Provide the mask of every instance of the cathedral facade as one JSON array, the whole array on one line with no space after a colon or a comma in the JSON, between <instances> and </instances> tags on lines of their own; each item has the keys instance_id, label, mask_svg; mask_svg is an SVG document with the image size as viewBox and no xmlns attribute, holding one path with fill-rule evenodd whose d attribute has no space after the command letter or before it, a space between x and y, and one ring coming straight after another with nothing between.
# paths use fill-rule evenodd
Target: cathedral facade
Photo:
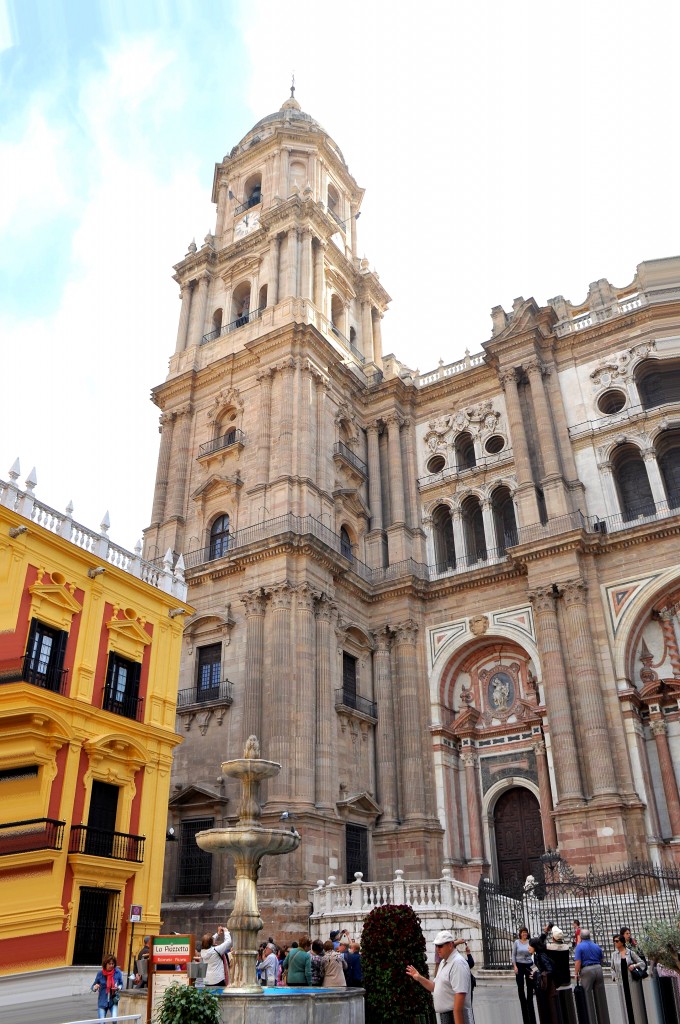
<instances>
[{"instance_id":1,"label":"cathedral facade","mask_svg":"<svg viewBox=\"0 0 680 1024\"><path fill-rule=\"evenodd\" d=\"M419 376L382 348L382 321L390 298L368 261L357 256L357 222L363 195L334 140L290 97L276 113L262 119L214 169L215 231L174 267L182 298L177 341L166 381L152 391L161 412L161 443L151 523L144 534L146 558L183 553L193 615L184 630L177 727L185 742L175 752L164 887L164 927L201 928L209 915L226 916L233 891L233 867L197 850L195 832L236 821L239 794L220 774L221 761L240 755L249 735L258 735L264 756L284 766L267 787L263 823L291 821L303 837L297 853L265 862L261 882L264 926L306 922L309 891L321 877L387 879L399 867L407 878L436 879L444 866L462 881L507 880L534 873L540 853L555 847L576 870L639 858L673 862L680 842L677 765L680 760L680 258L643 262L625 289L598 280L578 307L558 295L541 308L532 298L492 310L492 334L481 352Z\"/></svg>"}]
</instances>

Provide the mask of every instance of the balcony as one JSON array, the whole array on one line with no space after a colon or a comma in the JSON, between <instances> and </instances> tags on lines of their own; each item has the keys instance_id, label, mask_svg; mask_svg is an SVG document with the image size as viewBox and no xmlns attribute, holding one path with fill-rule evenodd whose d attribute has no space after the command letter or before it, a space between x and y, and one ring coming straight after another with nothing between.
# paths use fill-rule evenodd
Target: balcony
<instances>
[{"instance_id":1,"label":"balcony","mask_svg":"<svg viewBox=\"0 0 680 1024\"><path fill-rule=\"evenodd\" d=\"M65 822L49 818L39 818L0 824L0 856L33 851L52 850L60 851L62 847Z\"/></svg>"},{"instance_id":2,"label":"balcony","mask_svg":"<svg viewBox=\"0 0 680 1024\"><path fill-rule=\"evenodd\" d=\"M200 445L197 458L200 459L226 449L235 447L239 449L243 447L245 435L241 429L233 428L221 436L210 441Z\"/></svg>"},{"instance_id":3,"label":"balcony","mask_svg":"<svg viewBox=\"0 0 680 1024\"><path fill-rule=\"evenodd\" d=\"M347 710L354 711L377 722L377 704L349 690L342 688L335 690L335 704L336 710Z\"/></svg>"},{"instance_id":4,"label":"balcony","mask_svg":"<svg viewBox=\"0 0 680 1024\"><path fill-rule=\"evenodd\" d=\"M224 679L216 686L202 688L195 686L178 692L177 711L195 710L210 705L222 704L228 706L233 703L233 685L230 680Z\"/></svg>"},{"instance_id":5,"label":"balcony","mask_svg":"<svg viewBox=\"0 0 680 1024\"><path fill-rule=\"evenodd\" d=\"M259 318L266 307L263 306L248 312L244 313L231 322L203 336L200 343L202 345L210 342L220 337L228 334Z\"/></svg>"},{"instance_id":6,"label":"balcony","mask_svg":"<svg viewBox=\"0 0 680 1024\"><path fill-rule=\"evenodd\" d=\"M362 482L368 475L368 468L366 463L361 459L344 443L340 441L334 444L333 449L333 455L334 461L344 464L346 468L359 473L362 478Z\"/></svg>"},{"instance_id":7,"label":"balcony","mask_svg":"<svg viewBox=\"0 0 680 1024\"><path fill-rule=\"evenodd\" d=\"M102 699L102 710L139 722L142 718L143 699L134 694L128 695L112 687L107 686L103 688Z\"/></svg>"},{"instance_id":8,"label":"balcony","mask_svg":"<svg viewBox=\"0 0 680 1024\"><path fill-rule=\"evenodd\" d=\"M54 693L65 694L68 669L58 669L49 665L40 664L36 667L31 666L31 657L28 653L21 658L6 664L0 664L0 684L13 682L24 681Z\"/></svg>"},{"instance_id":9,"label":"balcony","mask_svg":"<svg viewBox=\"0 0 680 1024\"><path fill-rule=\"evenodd\" d=\"M234 209L234 217L261 203L262 199L261 193L256 192L247 200Z\"/></svg>"},{"instance_id":10,"label":"balcony","mask_svg":"<svg viewBox=\"0 0 680 1024\"><path fill-rule=\"evenodd\" d=\"M102 829L84 825L71 826L68 853L73 854L81 854L127 861L139 864L143 863L145 837Z\"/></svg>"}]
</instances>

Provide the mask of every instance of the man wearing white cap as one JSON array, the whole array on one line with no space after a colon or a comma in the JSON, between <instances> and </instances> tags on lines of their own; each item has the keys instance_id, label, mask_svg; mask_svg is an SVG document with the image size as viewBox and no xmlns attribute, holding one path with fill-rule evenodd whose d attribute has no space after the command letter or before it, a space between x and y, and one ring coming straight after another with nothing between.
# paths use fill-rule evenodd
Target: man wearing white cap
<instances>
[{"instance_id":1,"label":"man wearing white cap","mask_svg":"<svg viewBox=\"0 0 680 1024\"><path fill-rule=\"evenodd\" d=\"M441 958L438 971L434 982L423 976L411 965L407 966L406 971L408 975L432 993L438 1024L474 1024L471 1000L471 975L467 960L456 950L456 941L451 931L445 930L435 935L434 944Z\"/></svg>"}]
</instances>

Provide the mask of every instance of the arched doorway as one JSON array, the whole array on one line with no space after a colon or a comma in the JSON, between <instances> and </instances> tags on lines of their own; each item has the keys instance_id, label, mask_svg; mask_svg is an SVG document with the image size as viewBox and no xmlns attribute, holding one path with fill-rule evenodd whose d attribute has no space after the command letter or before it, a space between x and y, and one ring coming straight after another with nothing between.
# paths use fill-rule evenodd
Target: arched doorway
<instances>
[{"instance_id":1,"label":"arched doorway","mask_svg":"<svg viewBox=\"0 0 680 1024\"><path fill-rule=\"evenodd\" d=\"M543 833L539 803L535 796L525 787L517 786L506 791L498 798L494 810L494 829L497 861L498 881L502 884L525 881L528 874L540 876L540 855L544 849Z\"/></svg>"}]
</instances>

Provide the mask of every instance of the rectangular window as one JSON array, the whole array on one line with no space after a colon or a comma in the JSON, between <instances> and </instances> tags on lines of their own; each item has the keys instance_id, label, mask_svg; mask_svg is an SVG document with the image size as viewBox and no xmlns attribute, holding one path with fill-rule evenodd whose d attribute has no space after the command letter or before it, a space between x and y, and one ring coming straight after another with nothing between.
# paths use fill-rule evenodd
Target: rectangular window
<instances>
[{"instance_id":1,"label":"rectangular window","mask_svg":"<svg viewBox=\"0 0 680 1024\"><path fill-rule=\"evenodd\" d=\"M0 770L0 782L5 781L9 781L23 779L33 777L37 777L39 770L38 765L27 765L25 766L10 768Z\"/></svg>"},{"instance_id":2,"label":"rectangular window","mask_svg":"<svg viewBox=\"0 0 680 1024\"><path fill-rule=\"evenodd\" d=\"M198 648L197 679L196 689L198 701L216 699L219 695L221 676L221 643Z\"/></svg>"},{"instance_id":3,"label":"rectangular window","mask_svg":"<svg viewBox=\"0 0 680 1024\"><path fill-rule=\"evenodd\" d=\"M141 665L124 658L112 652L109 657L106 683L102 706L104 710L135 720L140 720L141 714L141 700L139 696L139 687L141 671Z\"/></svg>"},{"instance_id":4,"label":"rectangular window","mask_svg":"<svg viewBox=\"0 0 680 1024\"><path fill-rule=\"evenodd\" d=\"M65 676L63 664L68 633L50 627L36 619L32 619L22 673L24 680L54 692L62 693Z\"/></svg>"},{"instance_id":5,"label":"rectangular window","mask_svg":"<svg viewBox=\"0 0 680 1024\"><path fill-rule=\"evenodd\" d=\"M212 896L212 855L200 849L196 843L195 837L198 832L212 828L214 824L214 818L186 820L180 823L179 866L176 895L182 896L193 895Z\"/></svg>"},{"instance_id":6,"label":"rectangular window","mask_svg":"<svg viewBox=\"0 0 680 1024\"><path fill-rule=\"evenodd\" d=\"M356 708L357 688L357 659L346 652L343 652L343 702L347 707Z\"/></svg>"},{"instance_id":7,"label":"rectangular window","mask_svg":"<svg viewBox=\"0 0 680 1024\"><path fill-rule=\"evenodd\" d=\"M355 882L355 872L362 872L364 881L368 878L368 828L351 823L347 823L345 827L346 878L347 883Z\"/></svg>"}]
</instances>

